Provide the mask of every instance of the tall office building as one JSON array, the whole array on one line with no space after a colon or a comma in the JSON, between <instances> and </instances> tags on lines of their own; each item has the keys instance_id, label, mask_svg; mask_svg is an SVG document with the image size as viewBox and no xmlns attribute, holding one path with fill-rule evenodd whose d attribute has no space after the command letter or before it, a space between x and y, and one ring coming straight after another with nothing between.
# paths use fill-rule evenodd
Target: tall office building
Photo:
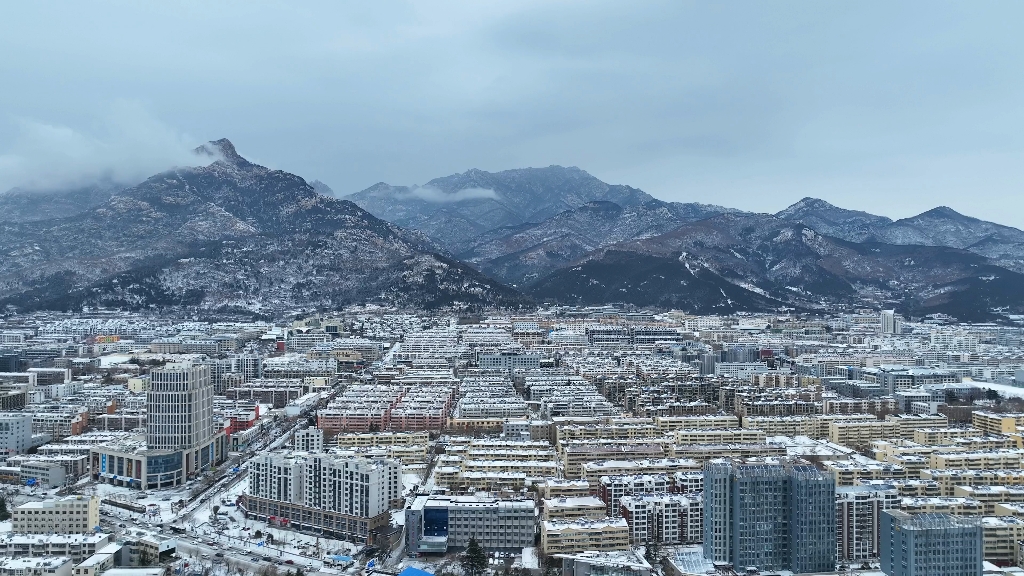
<instances>
[{"instance_id":1,"label":"tall office building","mask_svg":"<svg viewBox=\"0 0 1024 576\"><path fill-rule=\"evenodd\" d=\"M711 460L704 467L704 555L709 560L729 563L739 568L755 567L762 570L790 570L798 573L834 570L836 557L835 486L833 477L820 471L803 460L781 460L752 459L748 460Z\"/></svg>"},{"instance_id":2,"label":"tall office building","mask_svg":"<svg viewBox=\"0 0 1024 576\"><path fill-rule=\"evenodd\" d=\"M930 513L912 515L898 510L886 510L881 515L881 569L888 576L977 576L983 573L983 530L980 516L953 516L948 514Z\"/></svg>"},{"instance_id":3,"label":"tall office building","mask_svg":"<svg viewBox=\"0 0 1024 576\"><path fill-rule=\"evenodd\" d=\"M146 445L149 450L166 451L182 451L184 472L188 475L210 467L216 457L214 439L218 431L213 419L213 388L210 375L210 367L206 365L168 364L151 372L151 386L147 394L147 430Z\"/></svg>"},{"instance_id":4,"label":"tall office building","mask_svg":"<svg viewBox=\"0 0 1024 576\"><path fill-rule=\"evenodd\" d=\"M889 486L850 486L836 488L836 507L838 556L840 561L855 562L878 558L880 554L880 526L882 511L890 509L898 509L900 505L900 497L896 488Z\"/></svg>"}]
</instances>

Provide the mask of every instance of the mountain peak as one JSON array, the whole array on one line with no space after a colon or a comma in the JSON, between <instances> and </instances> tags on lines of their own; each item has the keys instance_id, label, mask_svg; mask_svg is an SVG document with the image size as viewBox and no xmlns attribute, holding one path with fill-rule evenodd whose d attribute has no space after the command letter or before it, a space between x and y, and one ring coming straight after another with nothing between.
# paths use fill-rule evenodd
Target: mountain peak
<instances>
[{"instance_id":1,"label":"mountain peak","mask_svg":"<svg viewBox=\"0 0 1024 576\"><path fill-rule=\"evenodd\" d=\"M211 157L233 164L248 163L245 159L238 154L232 142L226 138L222 138L217 140L211 141L196 148L194 152L199 155L203 155Z\"/></svg>"},{"instance_id":2,"label":"mountain peak","mask_svg":"<svg viewBox=\"0 0 1024 576\"><path fill-rule=\"evenodd\" d=\"M811 197L804 197L793 206L800 205L811 207L835 207L832 204L822 199Z\"/></svg>"},{"instance_id":3,"label":"mountain peak","mask_svg":"<svg viewBox=\"0 0 1024 576\"><path fill-rule=\"evenodd\" d=\"M930 210L929 210L918 215L917 218L925 217L958 220L960 221L973 220L973 218L962 214L953 209L946 206L939 206Z\"/></svg>"},{"instance_id":4,"label":"mountain peak","mask_svg":"<svg viewBox=\"0 0 1024 576\"><path fill-rule=\"evenodd\" d=\"M781 218L788 218L799 217L816 212L829 212L843 209L818 198L812 198L808 196L776 213L775 215Z\"/></svg>"}]
</instances>

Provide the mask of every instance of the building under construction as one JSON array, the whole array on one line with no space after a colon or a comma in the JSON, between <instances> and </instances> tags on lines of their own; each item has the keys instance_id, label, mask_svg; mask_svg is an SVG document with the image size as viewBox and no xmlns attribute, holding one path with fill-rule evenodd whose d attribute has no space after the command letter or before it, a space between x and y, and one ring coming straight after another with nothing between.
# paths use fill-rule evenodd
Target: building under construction
<instances>
[{"instance_id":1,"label":"building under construction","mask_svg":"<svg viewBox=\"0 0 1024 576\"><path fill-rule=\"evenodd\" d=\"M831 476L820 471L808 462L797 459L763 459L729 460L711 460L704 466L704 555L709 560L743 568L755 567L761 570L789 570L796 573L823 572L834 571L836 563L835 481Z\"/></svg>"}]
</instances>

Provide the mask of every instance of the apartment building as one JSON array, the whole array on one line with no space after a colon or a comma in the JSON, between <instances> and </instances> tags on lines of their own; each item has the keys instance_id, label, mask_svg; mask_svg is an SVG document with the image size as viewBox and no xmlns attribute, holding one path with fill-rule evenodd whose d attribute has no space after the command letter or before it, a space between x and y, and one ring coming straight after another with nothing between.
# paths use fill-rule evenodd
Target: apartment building
<instances>
[{"instance_id":1,"label":"apartment building","mask_svg":"<svg viewBox=\"0 0 1024 576\"><path fill-rule=\"evenodd\" d=\"M822 414L820 415L796 416L748 416L743 418L743 428L763 430L767 436L805 436L816 439L829 438L829 425L833 422L877 422L877 417L872 414Z\"/></svg>"},{"instance_id":2,"label":"apartment building","mask_svg":"<svg viewBox=\"0 0 1024 576\"><path fill-rule=\"evenodd\" d=\"M1012 516L987 516L981 518L983 549L983 560L999 566L1010 566L1015 562L1018 542L1024 540L1024 519Z\"/></svg>"},{"instance_id":3,"label":"apartment building","mask_svg":"<svg viewBox=\"0 0 1024 576\"><path fill-rule=\"evenodd\" d=\"M322 430L315 428L307 428L295 432L294 437L294 445L296 450L302 452L322 452L324 447L324 439Z\"/></svg>"},{"instance_id":4,"label":"apartment building","mask_svg":"<svg viewBox=\"0 0 1024 576\"><path fill-rule=\"evenodd\" d=\"M834 443L849 447L868 446L873 440L901 438L901 428L898 423L890 421L875 421L841 422L831 422L829 425L828 440Z\"/></svg>"},{"instance_id":5,"label":"apartment building","mask_svg":"<svg viewBox=\"0 0 1024 576\"><path fill-rule=\"evenodd\" d=\"M0 576L71 576L74 564L70 558L55 556L40 556L36 557L28 557L14 558L6 557L0 558Z\"/></svg>"},{"instance_id":6,"label":"apartment building","mask_svg":"<svg viewBox=\"0 0 1024 576\"><path fill-rule=\"evenodd\" d=\"M570 520L580 518L600 519L608 516L606 502L595 496L582 496L580 497L561 497L542 500L543 511L542 520Z\"/></svg>"},{"instance_id":7,"label":"apartment building","mask_svg":"<svg viewBox=\"0 0 1024 576\"><path fill-rule=\"evenodd\" d=\"M923 428L943 428L948 427L948 419L945 415L939 414L890 414L885 417L887 422L893 422L898 424L898 433L896 437L906 439L913 439L915 430Z\"/></svg>"},{"instance_id":8,"label":"apartment building","mask_svg":"<svg viewBox=\"0 0 1024 576\"><path fill-rule=\"evenodd\" d=\"M4 457L24 453L32 446L32 429L33 415L25 412L0 412L0 457Z\"/></svg>"},{"instance_id":9,"label":"apartment building","mask_svg":"<svg viewBox=\"0 0 1024 576\"><path fill-rule=\"evenodd\" d=\"M541 548L544 554L570 554L593 550L605 551L618 550L628 550L630 546L629 527L624 518L606 518L597 520L587 519L565 520L553 520L541 522Z\"/></svg>"},{"instance_id":10,"label":"apartment building","mask_svg":"<svg viewBox=\"0 0 1024 576\"><path fill-rule=\"evenodd\" d=\"M105 547L114 542L113 537L109 534L91 532L87 534L28 534L14 533L0 534L0 557L21 557L25 556L36 557L54 556L65 557L75 563L79 563L100 551Z\"/></svg>"},{"instance_id":11,"label":"apartment building","mask_svg":"<svg viewBox=\"0 0 1024 576\"><path fill-rule=\"evenodd\" d=\"M1001 504L1024 504L1024 486L994 486L977 485L973 486L953 486L953 497L969 498L980 503L982 507L982 514L988 516L996 515L996 507Z\"/></svg>"},{"instance_id":12,"label":"apartment building","mask_svg":"<svg viewBox=\"0 0 1024 576\"><path fill-rule=\"evenodd\" d=\"M882 513L881 540L881 569L887 576L957 576L981 574L983 563L983 532L980 518L951 516L946 514L910 514L895 510L887 510Z\"/></svg>"},{"instance_id":13,"label":"apartment building","mask_svg":"<svg viewBox=\"0 0 1024 576\"><path fill-rule=\"evenodd\" d=\"M740 427L740 418L734 415L729 415L720 414L716 415L678 416L660 416L654 418L655 425L660 429L666 431L672 431L682 429L710 428L715 429L734 429Z\"/></svg>"},{"instance_id":14,"label":"apartment building","mask_svg":"<svg viewBox=\"0 0 1024 576\"><path fill-rule=\"evenodd\" d=\"M633 460L659 458L666 455L665 446L671 441L664 439L659 442L636 443L616 441L607 441L599 443L584 441L574 441L566 442L560 445L565 478L579 478L583 476L584 470L584 465L588 463L609 460Z\"/></svg>"},{"instance_id":15,"label":"apartment building","mask_svg":"<svg viewBox=\"0 0 1024 576\"><path fill-rule=\"evenodd\" d=\"M591 494L590 483L585 480L571 480L565 479L549 478L537 484L538 494L543 499L548 499L566 497L576 497L587 496Z\"/></svg>"},{"instance_id":16,"label":"apartment building","mask_svg":"<svg viewBox=\"0 0 1024 576\"><path fill-rule=\"evenodd\" d=\"M930 446L936 446L953 444L954 440L965 438L977 437L983 435L978 429L972 428L928 427L930 428L915 428L912 440L918 444Z\"/></svg>"},{"instance_id":17,"label":"apartment building","mask_svg":"<svg viewBox=\"0 0 1024 576\"><path fill-rule=\"evenodd\" d=\"M797 573L834 570L836 560L835 479L804 461L767 459L739 460L711 460L704 465L705 480L704 503L704 557L715 562L730 562L733 566L755 567L761 570L791 570Z\"/></svg>"},{"instance_id":18,"label":"apartment building","mask_svg":"<svg viewBox=\"0 0 1024 576\"><path fill-rule=\"evenodd\" d=\"M260 455L252 462L249 472L249 488L245 496L247 512L262 520L285 518L292 525L321 533L355 541L368 542L373 531L388 525L390 508L401 503L400 463L393 460L343 457L322 453L284 452Z\"/></svg>"},{"instance_id":19,"label":"apartment building","mask_svg":"<svg viewBox=\"0 0 1024 576\"><path fill-rule=\"evenodd\" d=\"M733 429L676 429L670 433L676 444L684 445L691 444L730 444L753 443L764 443L766 439L766 434L763 430L744 428L735 428Z\"/></svg>"},{"instance_id":20,"label":"apartment building","mask_svg":"<svg viewBox=\"0 0 1024 576\"><path fill-rule=\"evenodd\" d=\"M99 524L99 499L82 496L69 496L58 499L24 503L14 508L12 515L12 532L24 534L93 534L95 529Z\"/></svg>"},{"instance_id":21,"label":"apartment building","mask_svg":"<svg viewBox=\"0 0 1024 576\"><path fill-rule=\"evenodd\" d=\"M950 469L942 470L936 469L926 469L920 473L922 481L930 481L938 484L942 496L953 496L957 486L973 486L984 485L1007 486L1024 486L1024 470L1020 469L968 470Z\"/></svg>"},{"instance_id":22,"label":"apartment building","mask_svg":"<svg viewBox=\"0 0 1024 576\"><path fill-rule=\"evenodd\" d=\"M901 499L899 509L905 512L913 514L930 513L942 513L960 516L969 515L980 515L983 511L983 507L980 502L971 498L955 497L910 497Z\"/></svg>"},{"instance_id":23,"label":"apartment building","mask_svg":"<svg viewBox=\"0 0 1024 576\"><path fill-rule=\"evenodd\" d=\"M836 508L838 561L843 562L861 562L878 558L880 553L880 531L881 513L885 510L899 508L900 498L898 491L894 487L883 485L863 485L857 486L836 487Z\"/></svg>"},{"instance_id":24,"label":"apartment building","mask_svg":"<svg viewBox=\"0 0 1024 576\"><path fill-rule=\"evenodd\" d=\"M630 543L634 545L645 545L653 543L661 545L673 545L699 543L703 537L703 506L701 494L662 494L635 494L622 497L620 501L620 514L626 521L629 527Z\"/></svg>"},{"instance_id":25,"label":"apartment building","mask_svg":"<svg viewBox=\"0 0 1024 576\"><path fill-rule=\"evenodd\" d=\"M664 474L639 474L633 475L602 476L598 488L598 495L606 506L606 515L610 517L619 516L621 512L620 501L622 497L635 494L665 493L671 491L672 483L668 475ZM699 474L703 477L703 473Z\"/></svg>"},{"instance_id":26,"label":"apartment building","mask_svg":"<svg viewBox=\"0 0 1024 576\"><path fill-rule=\"evenodd\" d=\"M906 469L899 465L880 462L864 458L850 461L844 460L830 460L821 462L820 465L823 471L833 476L837 486L852 486L873 480L903 480L908 478Z\"/></svg>"},{"instance_id":27,"label":"apartment building","mask_svg":"<svg viewBox=\"0 0 1024 576\"><path fill-rule=\"evenodd\" d=\"M1002 451L970 452L942 452L931 454L929 461L929 467L935 469L952 469L975 470L1002 469L1022 468L1022 458L1024 458L1024 450L1004 450Z\"/></svg>"},{"instance_id":28,"label":"apartment building","mask_svg":"<svg viewBox=\"0 0 1024 576\"><path fill-rule=\"evenodd\" d=\"M595 486L600 482L600 478L604 476L627 476L643 474L671 474L682 471L689 472L701 470L701 463L693 459L681 458L663 458L661 459L631 460L612 460L588 462L583 465L583 479Z\"/></svg>"},{"instance_id":29,"label":"apartment building","mask_svg":"<svg viewBox=\"0 0 1024 576\"><path fill-rule=\"evenodd\" d=\"M974 411L971 416L971 426L985 434L1008 434L1018 432L1018 430L1024 431L1024 413L996 413L981 411Z\"/></svg>"}]
</instances>

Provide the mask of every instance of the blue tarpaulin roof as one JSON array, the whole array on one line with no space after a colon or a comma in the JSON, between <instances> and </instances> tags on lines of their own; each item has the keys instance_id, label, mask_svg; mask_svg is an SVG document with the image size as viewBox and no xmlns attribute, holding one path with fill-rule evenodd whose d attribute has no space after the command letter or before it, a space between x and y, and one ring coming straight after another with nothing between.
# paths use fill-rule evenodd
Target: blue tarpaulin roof
<instances>
[{"instance_id":1,"label":"blue tarpaulin roof","mask_svg":"<svg viewBox=\"0 0 1024 576\"><path fill-rule=\"evenodd\" d=\"M433 574L417 568L413 567L407 567L400 572L398 576L434 576Z\"/></svg>"}]
</instances>

